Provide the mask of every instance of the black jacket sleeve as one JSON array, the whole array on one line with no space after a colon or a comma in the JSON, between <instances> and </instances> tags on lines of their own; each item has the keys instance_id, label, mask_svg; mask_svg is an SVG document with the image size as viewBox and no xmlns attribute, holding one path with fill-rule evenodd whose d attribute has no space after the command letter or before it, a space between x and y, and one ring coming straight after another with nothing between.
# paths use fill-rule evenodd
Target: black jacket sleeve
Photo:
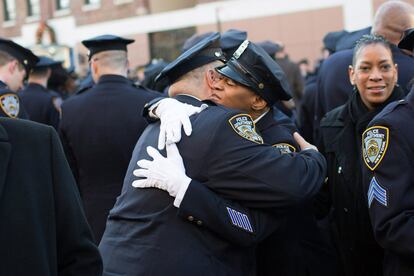
<instances>
[{"instance_id":1,"label":"black jacket sleeve","mask_svg":"<svg viewBox=\"0 0 414 276\"><path fill-rule=\"evenodd\" d=\"M284 218L261 210L247 208L234 201L228 200L222 198L211 190L203 183L192 180L186 192L178 210L178 215L190 223L194 223L198 227L205 227L214 232L221 237L239 246L253 246L267 237L284 222Z\"/></svg>"}]
</instances>

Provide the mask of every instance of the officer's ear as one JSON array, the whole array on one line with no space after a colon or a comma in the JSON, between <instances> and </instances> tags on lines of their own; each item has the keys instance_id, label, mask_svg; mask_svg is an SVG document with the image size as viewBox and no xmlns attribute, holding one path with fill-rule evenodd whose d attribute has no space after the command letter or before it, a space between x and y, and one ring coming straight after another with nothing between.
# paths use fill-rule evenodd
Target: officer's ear
<instances>
[{"instance_id":1,"label":"officer's ear","mask_svg":"<svg viewBox=\"0 0 414 276\"><path fill-rule=\"evenodd\" d=\"M261 97L257 95L254 95L253 100L251 106L252 109L256 111L262 110L267 107L267 102Z\"/></svg>"},{"instance_id":2,"label":"officer's ear","mask_svg":"<svg viewBox=\"0 0 414 276\"><path fill-rule=\"evenodd\" d=\"M354 69L352 65L349 65L348 68L348 73L350 81L352 85L355 85L356 81L355 83L355 73Z\"/></svg>"},{"instance_id":3,"label":"officer's ear","mask_svg":"<svg viewBox=\"0 0 414 276\"><path fill-rule=\"evenodd\" d=\"M18 61L14 59L15 60L10 61L7 65L7 69L10 74L14 74L12 73L16 72L14 71L18 69Z\"/></svg>"},{"instance_id":4,"label":"officer's ear","mask_svg":"<svg viewBox=\"0 0 414 276\"><path fill-rule=\"evenodd\" d=\"M206 73L206 81L207 83L210 88L213 88L217 80L218 76L218 74L214 69L210 68L209 68Z\"/></svg>"}]
</instances>

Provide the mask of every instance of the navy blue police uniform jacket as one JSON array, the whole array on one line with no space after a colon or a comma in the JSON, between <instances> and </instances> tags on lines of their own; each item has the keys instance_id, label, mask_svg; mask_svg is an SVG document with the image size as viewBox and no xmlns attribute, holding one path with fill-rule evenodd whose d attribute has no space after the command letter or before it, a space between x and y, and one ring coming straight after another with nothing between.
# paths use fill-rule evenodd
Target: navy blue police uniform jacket
<instances>
[{"instance_id":1,"label":"navy blue police uniform jacket","mask_svg":"<svg viewBox=\"0 0 414 276\"><path fill-rule=\"evenodd\" d=\"M367 197L370 218L372 223L375 239L385 251L383 268L385 276L398 275L405 276L414 275L414 219L413 215L414 205L414 151L413 130L408 124L414 121L414 88L405 99L390 104L372 120L362 137L364 163L363 168L364 186Z\"/></svg>"},{"instance_id":2,"label":"navy blue police uniform jacket","mask_svg":"<svg viewBox=\"0 0 414 276\"><path fill-rule=\"evenodd\" d=\"M33 83L29 83L19 94L21 100L21 104L23 105L29 116L30 120L45 124L52 126L56 129L58 129L60 117L59 113L55 107L53 101L54 97L50 91L46 88L39 84Z\"/></svg>"},{"instance_id":3,"label":"navy blue police uniform jacket","mask_svg":"<svg viewBox=\"0 0 414 276\"><path fill-rule=\"evenodd\" d=\"M77 188L63 151L59 138L55 130L51 127L29 121L6 118L0 118L0 215L2 222L0 229L0 254L1 260L0 275L27 276L25 275L42 276L70 275L87 276L102 276L102 261L85 216Z\"/></svg>"},{"instance_id":4,"label":"navy blue police uniform jacket","mask_svg":"<svg viewBox=\"0 0 414 276\"><path fill-rule=\"evenodd\" d=\"M60 130L63 146L80 191L88 221L95 235L95 239L99 242L104 230L107 216L121 190L122 184L135 143L147 125L146 121L141 115L141 111L146 103L154 98L156 94L147 90L135 87L132 82L124 77L116 75L104 75L99 79L98 83L85 93L74 96L63 103Z\"/></svg>"},{"instance_id":5,"label":"navy blue police uniform jacket","mask_svg":"<svg viewBox=\"0 0 414 276\"><path fill-rule=\"evenodd\" d=\"M0 81L0 117L19 118L24 119L28 119L29 117L26 111L22 105L19 96L14 92L10 90L4 82Z\"/></svg>"},{"instance_id":6,"label":"navy blue police uniform jacket","mask_svg":"<svg viewBox=\"0 0 414 276\"><path fill-rule=\"evenodd\" d=\"M333 249L327 240L321 234L310 206L305 202L288 210L280 211L249 208L232 200L225 200L201 182L193 181L189 186L178 210L179 216L198 227L202 225L228 241L240 246L254 246L259 245L256 251L256 256L251 256L257 260L257 275L272 275L276 272L281 275L333 275L333 267L328 265L320 266L319 263L332 263ZM256 123L256 127L263 138L264 142L278 149L283 154L289 154L300 150L292 136L294 130L291 124L286 125L286 121L278 122L271 110Z\"/></svg>"},{"instance_id":7,"label":"navy blue police uniform jacket","mask_svg":"<svg viewBox=\"0 0 414 276\"><path fill-rule=\"evenodd\" d=\"M320 136L319 131L320 122L324 115L335 108L346 103L353 90L348 75L348 67L352 64L353 50L344 50L333 54L322 63L318 77L317 99L315 103L314 141L318 144ZM407 55L395 45L391 45L391 48L395 63L398 64L398 83L407 95L409 90L408 86L414 74L414 57Z\"/></svg>"},{"instance_id":8,"label":"navy blue police uniform jacket","mask_svg":"<svg viewBox=\"0 0 414 276\"><path fill-rule=\"evenodd\" d=\"M173 199L164 191L157 189L135 189L131 185L136 178L132 173L137 167L136 161L149 158L146 152L147 145L156 147L159 133L159 122L149 126L141 136L134 150L121 193L109 215L105 232L99 247L104 261L104 275L255 275L255 262L253 248L237 246L223 239L199 223L197 227L177 216L177 210L173 205ZM191 117L193 132L191 137L184 136L178 145L188 175L193 179L197 179L219 194L225 199L236 200L257 208L283 209L294 205L312 195L318 190L326 172L326 164L324 158L317 152L312 150L299 153L296 159L288 155L283 155L275 148L262 144L261 137L254 133L254 123L249 116L223 107L211 106L204 111ZM200 106L201 102L191 97L181 95L177 99L190 104ZM240 129L251 129L245 133Z\"/></svg>"}]
</instances>

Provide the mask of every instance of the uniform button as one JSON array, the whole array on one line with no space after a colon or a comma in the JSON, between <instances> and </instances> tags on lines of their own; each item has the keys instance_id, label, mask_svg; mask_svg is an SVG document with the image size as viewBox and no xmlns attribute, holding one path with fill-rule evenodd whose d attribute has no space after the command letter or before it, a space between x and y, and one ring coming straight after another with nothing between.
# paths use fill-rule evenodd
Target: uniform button
<instances>
[{"instance_id":1,"label":"uniform button","mask_svg":"<svg viewBox=\"0 0 414 276\"><path fill-rule=\"evenodd\" d=\"M344 212L347 213L348 211L348 209L347 208L343 208Z\"/></svg>"},{"instance_id":2,"label":"uniform button","mask_svg":"<svg viewBox=\"0 0 414 276\"><path fill-rule=\"evenodd\" d=\"M194 217L190 215L189 217L188 215L188 219L190 222L194 221Z\"/></svg>"},{"instance_id":3,"label":"uniform button","mask_svg":"<svg viewBox=\"0 0 414 276\"><path fill-rule=\"evenodd\" d=\"M197 223L198 226L202 226L203 222L200 220L198 220Z\"/></svg>"},{"instance_id":4,"label":"uniform button","mask_svg":"<svg viewBox=\"0 0 414 276\"><path fill-rule=\"evenodd\" d=\"M342 171L342 167L340 165L338 168L338 173L339 175Z\"/></svg>"}]
</instances>

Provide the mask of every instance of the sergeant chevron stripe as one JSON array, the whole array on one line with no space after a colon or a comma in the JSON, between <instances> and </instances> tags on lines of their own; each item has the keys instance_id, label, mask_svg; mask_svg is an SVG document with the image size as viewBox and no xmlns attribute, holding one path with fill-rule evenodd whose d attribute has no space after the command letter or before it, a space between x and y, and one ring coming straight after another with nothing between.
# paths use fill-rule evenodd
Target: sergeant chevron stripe
<instances>
[{"instance_id":1,"label":"sergeant chevron stripe","mask_svg":"<svg viewBox=\"0 0 414 276\"><path fill-rule=\"evenodd\" d=\"M253 230L247 215L241 213L235 210L228 207L226 207L231 220L233 225L241 228L249 232L253 233Z\"/></svg>"},{"instance_id":2,"label":"sergeant chevron stripe","mask_svg":"<svg viewBox=\"0 0 414 276\"><path fill-rule=\"evenodd\" d=\"M370 207L374 199L375 199L382 205L387 207L387 202L388 204L387 197L387 191L383 188L382 188L378 182L375 177L373 177L370 183L369 189L368 192L368 206Z\"/></svg>"}]
</instances>

